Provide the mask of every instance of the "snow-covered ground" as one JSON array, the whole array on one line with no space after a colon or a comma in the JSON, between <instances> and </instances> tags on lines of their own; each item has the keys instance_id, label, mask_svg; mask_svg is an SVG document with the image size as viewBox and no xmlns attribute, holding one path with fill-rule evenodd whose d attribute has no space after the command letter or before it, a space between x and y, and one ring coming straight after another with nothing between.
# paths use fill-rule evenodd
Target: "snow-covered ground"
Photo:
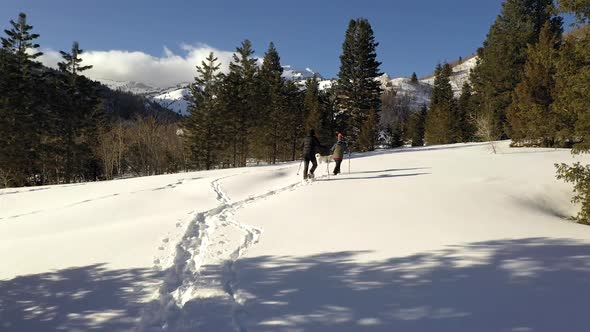
<instances>
[{"instance_id":1,"label":"snow-covered ground","mask_svg":"<svg viewBox=\"0 0 590 332\"><path fill-rule=\"evenodd\" d=\"M590 322L585 305L590 297L590 229L564 219L577 211L569 202L572 187L555 179L554 162L573 162L568 150L540 149L511 149L502 141L499 154L493 156L485 144L465 144L384 151L356 156L343 164L344 174L327 179L325 164L318 167L319 180L304 184L296 174L300 163L189 173L84 184L0 190L0 331L476 331L585 331ZM590 164L588 156L575 158Z\"/></svg>"}]
</instances>

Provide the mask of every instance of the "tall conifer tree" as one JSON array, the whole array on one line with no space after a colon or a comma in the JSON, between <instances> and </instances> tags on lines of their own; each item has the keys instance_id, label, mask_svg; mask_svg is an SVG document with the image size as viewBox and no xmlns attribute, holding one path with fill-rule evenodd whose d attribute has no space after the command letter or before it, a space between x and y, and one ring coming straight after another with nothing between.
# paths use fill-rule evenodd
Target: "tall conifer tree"
<instances>
[{"instance_id":1,"label":"tall conifer tree","mask_svg":"<svg viewBox=\"0 0 590 332\"><path fill-rule=\"evenodd\" d=\"M513 91L522 78L526 57L527 45L536 43L544 23L549 22L552 33L557 34L561 33L562 18L555 16L554 0L508 0L502 4L502 11L491 28L484 43L483 47L478 50L478 63L471 76L471 80L479 109L490 114L494 122L494 135L498 138L507 136L506 129L506 112L512 101L512 95Z\"/></svg>"},{"instance_id":2,"label":"tall conifer tree","mask_svg":"<svg viewBox=\"0 0 590 332\"><path fill-rule=\"evenodd\" d=\"M247 159L249 155L254 124L258 123L256 108L258 100L256 98L256 77L258 70L256 59L251 56L255 53L249 40L244 40L233 56L233 60L229 67L229 72L224 81L222 93L224 107L229 119L228 133L231 141L229 149L231 163L234 167L241 166L246 166Z\"/></svg>"},{"instance_id":3,"label":"tall conifer tree","mask_svg":"<svg viewBox=\"0 0 590 332\"><path fill-rule=\"evenodd\" d=\"M191 92L189 99L189 116L185 118L184 125L186 129L185 138L185 142L188 153L193 166L199 169L211 169L219 163L222 150L223 139L222 132L224 123L220 110L218 95L219 91L219 86L222 76L219 71L221 65L212 51L207 58L197 68L197 75L194 81L189 87Z\"/></svg>"},{"instance_id":4,"label":"tall conifer tree","mask_svg":"<svg viewBox=\"0 0 590 332\"><path fill-rule=\"evenodd\" d=\"M340 58L341 62L340 70L338 75L337 92L339 108L343 111L344 122L346 126L345 130L348 137L355 141L363 134L363 142L358 144L359 150L369 150L375 148L374 133L377 129L378 119L377 113L380 109L380 101L381 89L379 83L374 79L380 75L379 67L381 63L377 61L376 48L378 44L375 39L370 23L365 19L350 20L343 45L343 52ZM363 129L367 133L362 133Z\"/></svg>"},{"instance_id":5,"label":"tall conifer tree","mask_svg":"<svg viewBox=\"0 0 590 332\"><path fill-rule=\"evenodd\" d=\"M41 65L35 60L43 54L36 51L40 46L34 42L40 36L32 32L32 26L28 24L26 14L21 13L16 21L10 20L10 29L5 30L6 37L1 38L3 51L0 59L2 74L0 85L2 92L0 99L0 135L2 139L0 146L0 169L4 172L10 173L13 180L13 185L22 185L41 184L43 180L38 176L41 172L40 158L41 142L46 125L47 118L41 111L39 94L37 90L38 83L41 79L40 72Z\"/></svg>"},{"instance_id":6,"label":"tall conifer tree","mask_svg":"<svg viewBox=\"0 0 590 332\"><path fill-rule=\"evenodd\" d=\"M284 88L285 82L282 76L283 70L280 61L280 57L273 43L271 42L265 54L258 79L258 86L260 94L257 96L259 103L256 128L256 137L257 147L254 149L259 152L259 158L266 158L270 162L274 164L279 158L279 154L283 140L281 138L283 128L288 125L287 114L287 103L284 93Z\"/></svg>"},{"instance_id":7,"label":"tall conifer tree","mask_svg":"<svg viewBox=\"0 0 590 332\"><path fill-rule=\"evenodd\" d=\"M426 143L430 145L437 144L446 144L454 142L456 137L453 126L455 101L453 91L450 82L450 77L452 73L452 69L449 64L441 65L439 64L435 71L435 78L433 91L430 105L426 120L425 131L425 137Z\"/></svg>"},{"instance_id":8,"label":"tall conifer tree","mask_svg":"<svg viewBox=\"0 0 590 332\"><path fill-rule=\"evenodd\" d=\"M306 117L306 124L305 128L307 132L311 129L317 130L320 126L321 114L321 108L319 90L318 81L316 76L315 76L306 80L305 90L304 105Z\"/></svg>"},{"instance_id":9,"label":"tall conifer tree","mask_svg":"<svg viewBox=\"0 0 590 332\"><path fill-rule=\"evenodd\" d=\"M423 105L421 109L418 113L414 113L412 116L412 121L413 125L412 132L412 147L419 147L424 146L425 125L426 123L428 109L426 105Z\"/></svg>"},{"instance_id":10,"label":"tall conifer tree","mask_svg":"<svg viewBox=\"0 0 590 332\"><path fill-rule=\"evenodd\" d=\"M554 95L555 101L553 107L560 117L560 131L558 135L562 137L575 137L576 141L571 153L590 153L590 112L587 111L590 104L590 94L588 90L588 83L590 76L590 27L586 25L576 34L570 34L561 48L557 69ZM580 204L581 208L578 214L573 219L580 223L590 225L590 165L583 165L578 162L571 166L563 163L557 165L557 178L574 184L574 196L571 202ZM560 4L563 12L575 14L581 24L590 22L590 0L561 0Z\"/></svg>"},{"instance_id":11,"label":"tall conifer tree","mask_svg":"<svg viewBox=\"0 0 590 332\"><path fill-rule=\"evenodd\" d=\"M62 87L65 99L63 105L57 112L58 121L62 123L59 127L60 146L63 150L64 165L63 172L65 182L70 183L75 175L81 175L86 171L83 166L87 161L91 160L93 140L96 136L96 126L98 119L97 109L98 101L96 94L96 84L82 76L83 72L92 68L92 65L82 65L83 61L80 56L84 52L80 48L78 42L74 42L70 53L64 51L60 52L63 59L58 65L63 76L63 83Z\"/></svg>"},{"instance_id":12,"label":"tall conifer tree","mask_svg":"<svg viewBox=\"0 0 590 332\"><path fill-rule=\"evenodd\" d=\"M473 95L471 85L467 82L465 82L462 88L461 95L457 102L457 111L455 119L455 131L457 139L455 140L458 142L467 142L473 140L475 135L475 129L473 122L475 109L473 103Z\"/></svg>"},{"instance_id":13,"label":"tall conifer tree","mask_svg":"<svg viewBox=\"0 0 590 332\"><path fill-rule=\"evenodd\" d=\"M527 141L533 144L540 144L544 146L553 146L558 126L558 118L552 107L555 84L555 75L559 43L559 37L554 35L548 23L546 23L541 32L538 43L529 46L527 52L527 59L522 80L517 85L513 95L512 104L508 110L507 116L510 126L510 133L513 140L522 142Z\"/></svg>"}]
</instances>

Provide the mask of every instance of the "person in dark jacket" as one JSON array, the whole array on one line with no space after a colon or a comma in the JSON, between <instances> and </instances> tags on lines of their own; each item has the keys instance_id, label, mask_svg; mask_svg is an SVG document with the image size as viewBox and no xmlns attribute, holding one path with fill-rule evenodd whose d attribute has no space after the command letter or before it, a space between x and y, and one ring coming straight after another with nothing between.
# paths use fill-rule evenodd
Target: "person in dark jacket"
<instances>
[{"instance_id":1,"label":"person in dark jacket","mask_svg":"<svg viewBox=\"0 0 590 332\"><path fill-rule=\"evenodd\" d=\"M315 135L315 130L311 129L308 136L304 138L303 143L303 148L304 170L304 179L310 178L314 178L314 172L317 167L317 163L315 155L319 150L319 149L324 147L319 141ZM312 168L308 171L310 161L312 164Z\"/></svg>"},{"instance_id":2,"label":"person in dark jacket","mask_svg":"<svg viewBox=\"0 0 590 332\"><path fill-rule=\"evenodd\" d=\"M331 149L332 157L336 164L334 169L333 172L334 175L341 173L340 167L342 162L344 158L344 153L349 153L348 146L346 141L344 141L342 133L338 133L338 140Z\"/></svg>"}]
</instances>

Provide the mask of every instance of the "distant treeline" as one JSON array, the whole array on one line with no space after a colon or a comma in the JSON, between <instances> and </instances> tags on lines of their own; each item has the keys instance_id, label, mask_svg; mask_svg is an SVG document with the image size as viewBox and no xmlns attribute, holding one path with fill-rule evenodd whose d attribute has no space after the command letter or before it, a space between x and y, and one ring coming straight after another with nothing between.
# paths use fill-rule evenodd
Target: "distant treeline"
<instances>
[{"instance_id":1,"label":"distant treeline","mask_svg":"<svg viewBox=\"0 0 590 332\"><path fill-rule=\"evenodd\" d=\"M275 163L299 158L302 139L313 128L327 147L333 143L338 132L342 132L356 151L370 151L378 146L393 147L409 144L414 146L512 138L515 145L564 147L573 145L578 152L587 150L588 112L589 29L584 27L564 37L560 12L575 13L582 24L588 20L588 0L562 0L558 9L552 0L507 0L477 54L479 60L459 98L455 98L450 81L452 67L448 64L437 65L430 104L414 111L412 98L381 87L377 47L371 24L365 19L351 20L345 34L337 81L328 89L320 89L316 78L308 79L304 87L283 77L279 53L271 42L260 65L250 42L246 40L237 48L228 73L222 73L214 53L197 66L197 75L190 87L188 116L183 118L142 97L111 90L82 76L91 67L82 63L78 42L63 55L57 71L38 64L37 38L23 13L5 32L0 53L0 186L34 185L108 179L128 174L147 175L180 171L244 166L253 163ZM420 85L415 73L409 83Z\"/></svg>"}]
</instances>

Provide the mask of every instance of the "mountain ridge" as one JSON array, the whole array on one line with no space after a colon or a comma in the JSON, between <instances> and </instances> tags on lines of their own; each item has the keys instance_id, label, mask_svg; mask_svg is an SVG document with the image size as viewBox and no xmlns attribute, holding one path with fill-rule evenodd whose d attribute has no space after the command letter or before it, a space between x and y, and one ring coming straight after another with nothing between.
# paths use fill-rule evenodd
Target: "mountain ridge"
<instances>
[{"instance_id":1,"label":"mountain ridge","mask_svg":"<svg viewBox=\"0 0 590 332\"><path fill-rule=\"evenodd\" d=\"M114 90L120 90L144 96L149 99L181 115L188 115L188 102L186 98L190 93L188 87L190 82L181 82L169 87L156 87L148 83L132 81L118 81L107 79L97 79L103 84ZM386 73L376 78L384 90L389 89L395 90L397 94L412 98L411 107L415 109L429 103L432 88L434 84L434 75L419 79L417 83L412 83L410 78L404 77L398 77L392 78ZM470 72L476 66L477 58L474 54L466 58L451 62L453 73L450 79L455 96L460 96L462 85L468 81ZM337 79L325 79L320 73L309 68L299 69L289 65L284 65L283 77L297 82L302 86L306 79L316 76L319 80L319 90L325 90L331 88Z\"/></svg>"}]
</instances>

